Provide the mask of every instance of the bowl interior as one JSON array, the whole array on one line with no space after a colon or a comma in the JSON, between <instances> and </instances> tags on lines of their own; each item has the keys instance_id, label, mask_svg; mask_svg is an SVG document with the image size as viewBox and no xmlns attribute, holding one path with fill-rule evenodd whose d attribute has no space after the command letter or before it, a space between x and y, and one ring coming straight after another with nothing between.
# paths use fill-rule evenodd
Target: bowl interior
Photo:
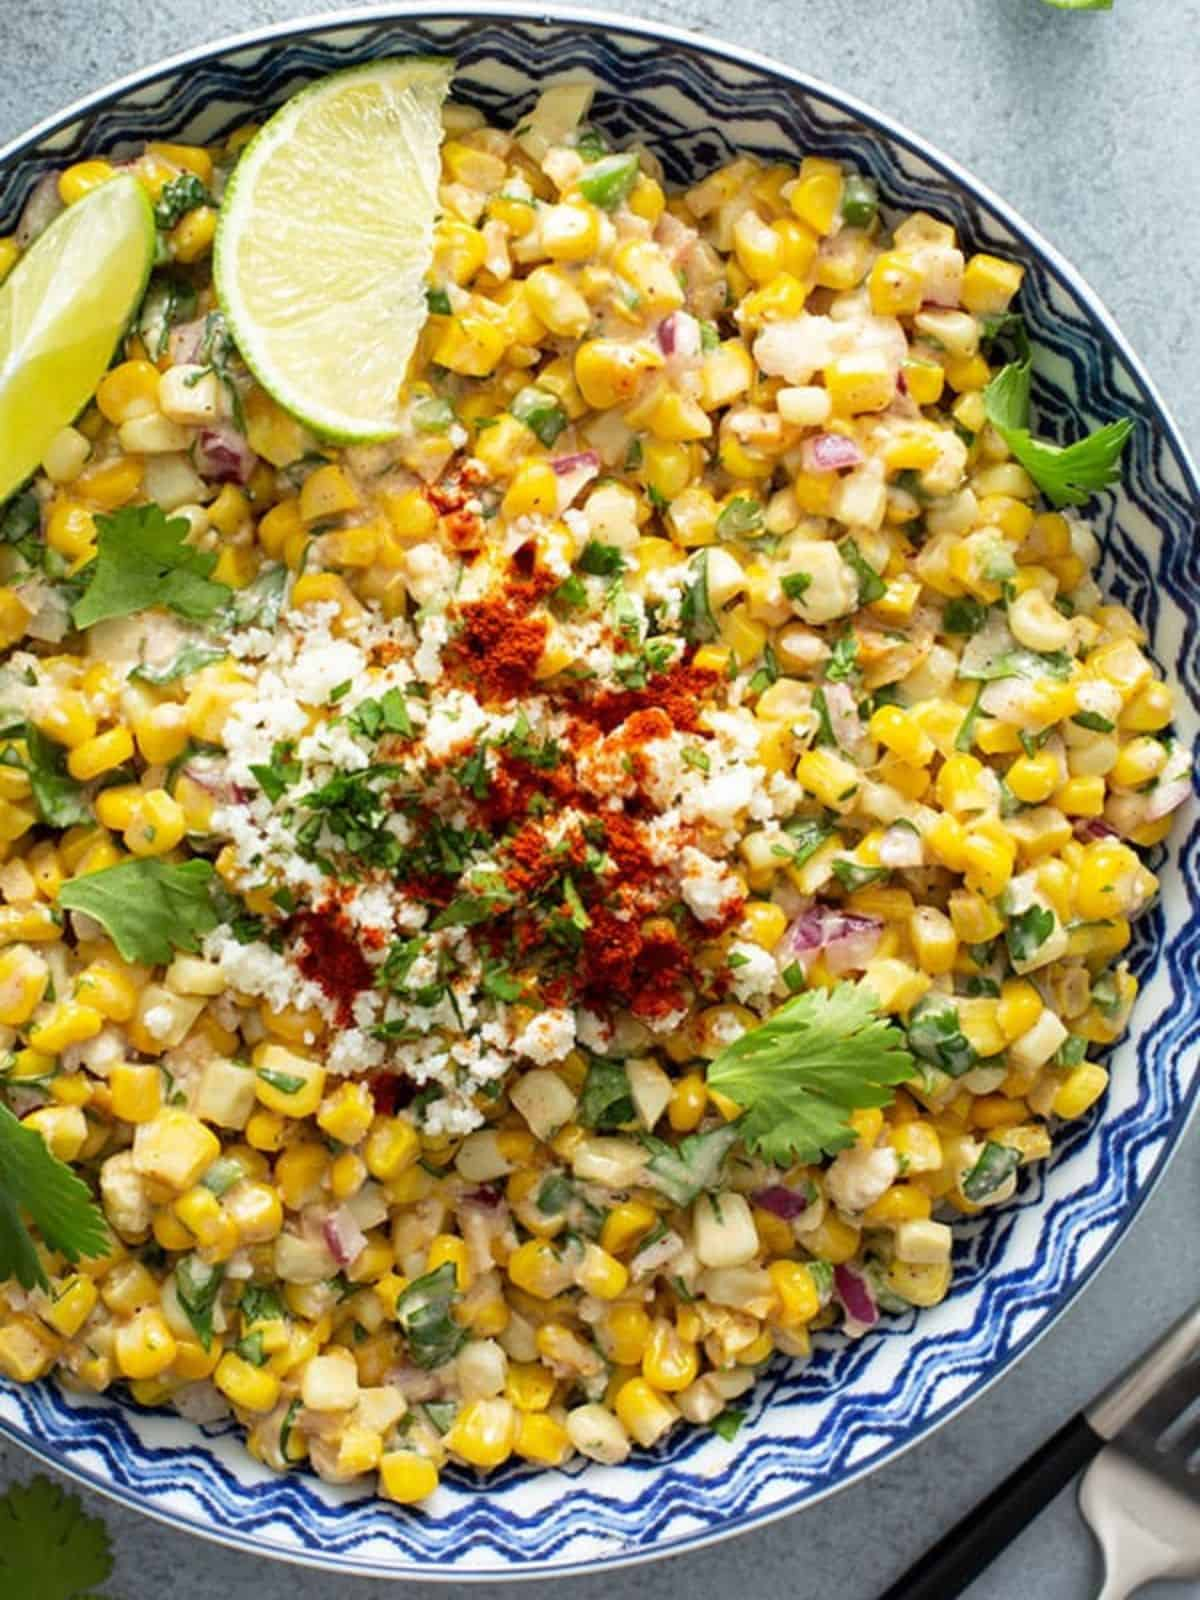
<instances>
[{"instance_id":1,"label":"bowl interior","mask_svg":"<svg viewBox=\"0 0 1200 1600\"><path fill-rule=\"evenodd\" d=\"M355 1572L459 1579L593 1569L702 1542L811 1502L904 1450L999 1376L1081 1289L1129 1223L1181 1133L1196 1092L1198 930L1188 927L1198 832L1188 819L1161 855L1163 898L1137 928L1130 956L1143 985L1131 1036L1113 1052L1111 1092L1099 1111L1065 1130L1051 1162L1027 1171L1015 1202L958 1230L955 1292L936 1310L887 1320L882 1331L856 1343L826 1334L805 1368L778 1361L757 1386L735 1444L692 1429L618 1470L577 1463L560 1473L510 1466L483 1483L451 1471L428 1512L411 1513L299 1474L280 1479L255 1465L230 1426L206 1429L104 1398L72 1398L50 1385L0 1388L0 1427L62 1468L150 1513L256 1551ZM1035 400L1043 433L1062 438L1125 413L1138 418L1121 489L1091 509L1105 551L1101 583L1143 621L1156 659L1179 686L1179 734L1194 738L1200 699L1191 605L1200 566L1194 474L1157 397L1100 305L1070 269L1001 204L914 138L835 92L693 37L625 22L462 7L452 15L369 14L288 26L153 70L55 121L0 155L0 233L8 231L37 178L87 153L129 153L148 137L212 141L329 70L388 53L436 52L457 58L455 93L504 126L516 123L548 80L588 73L599 85L594 118L617 142L644 141L678 184L694 179L738 151L793 160L806 151L836 156L872 173L891 209L925 209L953 222L966 244L1020 259L1028 269L1020 301L1037 348Z\"/></svg>"}]
</instances>

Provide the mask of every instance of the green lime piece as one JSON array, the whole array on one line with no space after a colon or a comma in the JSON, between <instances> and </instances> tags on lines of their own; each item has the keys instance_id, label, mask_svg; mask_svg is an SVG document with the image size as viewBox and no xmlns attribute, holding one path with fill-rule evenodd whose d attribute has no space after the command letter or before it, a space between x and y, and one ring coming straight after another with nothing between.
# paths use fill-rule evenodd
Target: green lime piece
<instances>
[{"instance_id":1,"label":"green lime piece","mask_svg":"<svg viewBox=\"0 0 1200 1600\"><path fill-rule=\"evenodd\" d=\"M441 107L449 86L453 63L437 58L381 60L333 75L307 88L285 104L249 143L225 193L213 256L218 296L241 354L260 383L282 406L321 436L347 443L392 438L401 428L400 389L427 312L423 285L432 261L440 173Z\"/></svg>"},{"instance_id":2,"label":"green lime piece","mask_svg":"<svg viewBox=\"0 0 1200 1600\"><path fill-rule=\"evenodd\" d=\"M62 213L33 244L0 286L0 498L1 503L39 466L51 441L89 402L144 294L155 255L155 227L151 203L137 178L122 174L99 186Z\"/></svg>"}]
</instances>

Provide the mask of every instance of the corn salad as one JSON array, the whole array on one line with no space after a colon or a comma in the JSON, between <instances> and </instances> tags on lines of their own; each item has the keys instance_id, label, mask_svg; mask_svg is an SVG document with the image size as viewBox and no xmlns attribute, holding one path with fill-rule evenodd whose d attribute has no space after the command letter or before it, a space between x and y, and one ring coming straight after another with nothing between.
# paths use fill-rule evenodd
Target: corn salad
<instances>
[{"instance_id":1,"label":"corn salad","mask_svg":"<svg viewBox=\"0 0 1200 1600\"><path fill-rule=\"evenodd\" d=\"M1062 1123L1088 1114L1108 1082L1097 1056L1124 1031L1137 986L1121 955L1157 884L1141 853L1164 840L1192 767L1138 622L1092 581L1098 542L1078 515L1049 511L984 414L995 327L1022 284L1018 264L962 250L951 227L924 213L885 219L870 182L820 154L773 166L742 157L675 195L647 150L612 151L586 122L586 91L554 88L516 133L449 105L428 320L404 387L404 431L390 443L339 449L308 435L245 371L215 302L208 265L223 184L251 129L213 150L155 143L131 163L158 208L163 260L116 363L5 518L0 616L6 730L0 764L0 1004L5 1102L98 1190L112 1247L75 1267L46 1250L49 1292L0 1285L0 1370L212 1418L233 1410L257 1459L417 1503L433 1493L445 1464L619 1462L677 1427L719 1420L776 1352L803 1361L815 1331L940 1302L951 1288L952 1220L1006 1201ZM737 1139L738 1106L708 1086L706 1066L791 996L858 981L905 1034L915 1074L886 1104L852 1111L845 1148L809 1165L770 1166ZM224 598L202 625L175 601L73 625L109 541L163 538L161 512ZM131 959L81 883L133 863L152 886L188 862L213 863L213 903L158 961ZM60 173L66 206L117 170L99 158Z\"/></svg>"}]
</instances>

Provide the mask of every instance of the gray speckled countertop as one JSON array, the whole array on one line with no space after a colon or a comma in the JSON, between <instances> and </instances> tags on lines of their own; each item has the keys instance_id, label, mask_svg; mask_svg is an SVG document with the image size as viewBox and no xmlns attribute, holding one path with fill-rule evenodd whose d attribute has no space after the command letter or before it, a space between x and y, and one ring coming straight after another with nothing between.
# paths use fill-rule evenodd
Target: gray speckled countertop
<instances>
[{"instance_id":1,"label":"gray speckled countertop","mask_svg":"<svg viewBox=\"0 0 1200 1600\"><path fill-rule=\"evenodd\" d=\"M760 49L853 92L927 136L991 184L1064 251L1104 297L1145 361L1193 446L1200 444L1200 387L1196 383L1200 242L1196 157L1200 134L1200 0L1116 0L1112 14L1058 12L1032 0L611 0L610 7L691 27ZM799 1600L836 1593L844 1600L872 1600L922 1550L1125 1363L1200 1292L1200 1169L1193 1136L1119 1251L1084 1297L1023 1363L967 1412L891 1466L812 1510L701 1553L567 1585L576 1600L636 1591L645 1600L719 1600L739 1590L761 1600ZM225 33L323 8L311 0L0 0L0 141L120 73ZM119 1565L109 1589L124 1600L380 1600L391 1588L275 1565L191 1540L88 1495L113 1529ZM972 1600L1088 1600L1099 1588L1099 1564L1071 1494L1064 1494L971 1591ZM33 1463L16 1450L0 1446L0 1484L28 1474ZM493 1583L476 1590L481 1600L538 1596L538 1588ZM1200 1586L1162 1586L1147 1596L1200 1595Z\"/></svg>"}]
</instances>

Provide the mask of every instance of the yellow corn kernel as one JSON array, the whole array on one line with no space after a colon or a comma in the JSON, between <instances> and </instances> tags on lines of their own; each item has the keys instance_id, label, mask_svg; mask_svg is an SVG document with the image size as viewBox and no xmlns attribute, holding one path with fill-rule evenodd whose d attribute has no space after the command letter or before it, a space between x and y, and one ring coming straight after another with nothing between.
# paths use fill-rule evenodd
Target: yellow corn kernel
<instances>
[{"instance_id":1,"label":"yellow corn kernel","mask_svg":"<svg viewBox=\"0 0 1200 1600\"><path fill-rule=\"evenodd\" d=\"M938 1171L944 1162L941 1141L935 1128L930 1123L918 1117L897 1126L892 1126L887 1140L906 1164L906 1173L917 1174Z\"/></svg>"},{"instance_id":2,"label":"yellow corn kernel","mask_svg":"<svg viewBox=\"0 0 1200 1600\"><path fill-rule=\"evenodd\" d=\"M12 588L3 585L0 589L0 648L7 649L14 645L24 636L27 624L32 614L30 610Z\"/></svg>"},{"instance_id":3,"label":"yellow corn kernel","mask_svg":"<svg viewBox=\"0 0 1200 1600\"><path fill-rule=\"evenodd\" d=\"M558 1466L563 1463L572 1450L571 1440L564 1426L556 1418L540 1413L525 1413L518 1419L515 1447L516 1453L524 1459L542 1465Z\"/></svg>"},{"instance_id":4,"label":"yellow corn kernel","mask_svg":"<svg viewBox=\"0 0 1200 1600\"><path fill-rule=\"evenodd\" d=\"M754 365L750 353L741 340L732 338L722 342L703 356L700 372L701 386L701 403L706 411L716 410L730 404L749 389L754 379Z\"/></svg>"},{"instance_id":5,"label":"yellow corn kernel","mask_svg":"<svg viewBox=\"0 0 1200 1600\"><path fill-rule=\"evenodd\" d=\"M345 1082L324 1098L318 1110L316 1120L319 1127L332 1138L347 1146L357 1145L366 1137L374 1117L374 1106L370 1088L363 1082Z\"/></svg>"},{"instance_id":6,"label":"yellow corn kernel","mask_svg":"<svg viewBox=\"0 0 1200 1600\"><path fill-rule=\"evenodd\" d=\"M998 1020L999 1000L988 996L965 998L958 1002L958 1007L961 1030L978 1055L986 1058L1000 1053L1008 1042Z\"/></svg>"},{"instance_id":7,"label":"yellow corn kernel","mask_svg":"<svg viewBox=\"0 0 1200 1600\"><path fill-rule=\"evenodd\" d=\"M297 610L305 605L332 602L337 605L340 613L340 620L343 625L355 622L363 616L364 609L340 575L327 573L306 573L297 578L292 589L290 605Z\"/></svg>"},{"instance_id":8,"label":"yellow corn kernel","mask_svg":"<svg viewBox=\"0 0 1200 1600\"><path fill-rule=\"evenodd\" d=\"M1033 984L1026 979L1010 979L1003 984L997 1008L996 1019L1007 1042L1012 1042L1033 1027L1042 1013L1044 1007L1041 997Z\"/></svg>"},{"instance_id":9,"label":"yellow corn kernel","mask_svg":"<svg viewBox=\"0 0 1200 1600\"><path fill-rule=\"evenodd\" d=\"M590 1244L585 1250L584 1259L580 1267L577 1280L580 1288L586 1293L603 1300L613 1300L623 1293L628 1285L629 1275L628 1269L616 1257L600 1246Z\"/></svg>"},{"instance_id":10,"label":"yellow corn kernel","mask_svg":"<svg viewBox=\"0 0 1200 1600\"><path fill-rule=\"evenodd\" d=\"M655 315L668 313L684 303L684 290L662 247L648 239L632 239L619 246L613 256L613 267L634 290L640 299L639 311Z\"/></svg>"},{"instance_id":11,"label":"yellow corn kernel","mask_svg":"<svg viewBox=\"0 0 1200 1600\"><path fill-rule=\"evenodd\" d=\"M445 1440L446 1447L471 1465L487 1469L500 1465L511 1455L518 1425L517 1414L510 1402L502 1398L471 1400L461 1407Z\"/></svg>"},{"instance_id":12,"label":"yellow corn kernel","mask_svg":"<svg viewBox=\"0 0 1200 1600\"><path fill-rule=\"evenodd\" d=\"M464 313L448 320L433 349L432 358L437 364L464 376L484 377L493 372L504 355L506 344L505 329L498 323L485 316Z\"/></svg>"},{"instance_id":13,"label":"yellow corn kernel","mask_svg":"<svg viewBox=\"0 0 1200 1600\"><path fill-rule=\"evenodd\" d=\"M1104 919L1131 909L1133 892L1140 866L1139 858L1127 845L1115 840L1103 839L1086 846L1079 865L1076 889L1076 906L1080 917L1089 920Z\"/></svg>"},{"instance_id":14,"label":"yellow corn kernel","mask_svg":"<svg viewBox=\"0 0 1200 1600\"><path fill-rule=\"evenodd\" d=\"M94 807L97 820L113 831L124 831L132 823L144 793L139 784L117 785L104 790L95 798Z\"/></svg>"},{"instance_id":15,"label":"yellow corn kernel","mask_svg":"<svg viewBox=\"0 0 1200 1600\"><path fill-rule=\"evenodd\" d=\"M461 287L469 283L484 265L487 253L487 246L481 231L467 223L456 219L445 217L436 226L434 237L434 258L435 274ZM446 146L443 151L443 158L450 147Z\"/></svg>"},{"instance_id":16,"label":"yellow corn kernel","mask_svg":"<svg viewBox=\"0 0 1200 1600\"><path fill-rule=\"evenodd\" d=\"M356 489L342 468L335 463L328 463L312 471L305 480L300 492L299 505L301 520L306 524L322 521L359 508L361 501Z\"/></svg>"},{"instance_id":17,"label":"yellow corn kernel","mask_svg":"<svg viewBox=\"0 0 1200 1600\"><path fill-rule=\"evenodd\" d=\"M691 1132L698 1126L704 1115L708 1104L708 1094L706 1082L701 1073L691 1072L675 1082L668 1107L668 1121L675 1132Z\"/></svg>"},{"instance_id":18,"label":"yellow corn kernel","mask_svg":"<svg viewBox=\"0 0 1200 1600\"><path fill-rule=\"evenodd\" d=\"M952 1269L950 1263L910 1263L894 1259L886 1276L886 1283L893 1292L917 1307L931 1307L940 1303L949 1291Z\"/></svg>"},{"instance_id":19,"label":"yellow corn kernel","mask_svg":"<svg viewBox=\"0 0 1200 1600\"><path fill-rule=\"evenodd\" d=\"M187 1382L201 1381L211 1376L222 1355L222 1344L215 1338L207 1350L197 1341L177 1338L177 1353L171 1369L172 1377Z\"/></svg>"},{"instance_id":20,"label":"yellow corn kernel","mask_svg":"<svg viewBox=\"0 0 1200 1600\"><path fill-rule=\"evenodd\" d=\"M114 1340L113 1351L119 1371L126 1378L144 1380L158 1376L174 1363L177 1352L177 1342L160 1310L150 1307L136 1313L129 1322L118 1328Z\"/></svg>"},{"instance_id":21,"label":"yellow corn kernel","mask_svg":"<svg viewBox=\"0 0 1200 1600\"><path fill-rule=\"evenodd\" d=\"M866 350L834 358L825 368L825 380L835 416L847 416L882 411L891 403L895 392L895 381L885 357L880 352Z\"/></svg>"},{"instance_id":22,"label":"yellow corn kernel","mask_svg":"<svg viewBox=\"0 0 1200 1600\"><path fill-rule=\"evenodd\" d=\"M454 1264L457 1287L461 1292L470 1287L472 1276L467 1247L463 1239L453 1235L439 1234L430 1242L424 1272L431 1273L443 1264L450 1263Z\"/></svg>"},{"instance_id":23,"label":"yellow corn kernel","mask_svg":"<svg viewBox=\"0 0 1200 1600\"><path fill-rule=\"evenodd\" d=\"M1054 805L1067 816L1094 818L1102 815L1105 802L1105 781L1103 777L1094 774L1072 778L1058 790L1054 797Z\"/></svg>"},{"instance_id":24,"label":"yellow corn kernel","mask_svg":"<svg viewBox=\"0 0 1200 1600\"><path fill-rule=\"evenodd\" d=\"M805 752L798 761L795 773L796 780L810 793L831 809L841 811L849 809L858 790L861 774L858 768L830 750L813 748Z\"/></svg>"},{"instance_id":25,"label":"yellow corn kernel","mask_svg":"<svg viewBox=\"0 0 1200 1600\"><path fill-rule=\"evenodd\" d=\"M0 237L0 284L6 278L20 257L20 248L14 238L10 237Z\"/></svg>"},{"instance_id":26,"label":"yellow corn kernel","mask_svg":"<svg viewBox=\"0 0 1200 1600\"><path fill-rule=\"evenodd\" d=\"M902 372L909 397L919 406L935 405L941 397L944 387L945 375L941 366L935 363L911 358L902 363Z\"/></svg>"},{"instance_id":27,"label":"yellow corn kernel","mask_svg":"<svg viewBox=\"0 0 1200 1600\"><path fill-rule=\"evenodd\" d=\"M372 1176L382 1181L394 1180L414 1165L420 1157L421 1151L420 1139L413 1124L400 1116L378 1118L367 1138L363 1153L367 1167Z\"/></svg>"},{"instance_id":28,"label":"yellow corn kernel","mask_svg":"<svg viewBox=\"0 0 1200 1600\"><path fill-rule=\"evenodd\" d=\"M557 477L548 461L528 460L519 466L506 491L501 506L504 516L511 520L527 515L553 516L557 505Z\"/></svg>"},{"instance_id":29,"label":"yellow corn kernel","mask_svg":"<svg viewBox=\"0 0 1200 1600\"><path fill-rule=\"evenodd\" d=\"M929 1219L932 1211L932 1202L928 1192L910 1183L896 1183L883 1194L863 1215L866 1223L883 1226L895 1226L906 1221Z\"/></svg>"},{"instance_id":30,"label":"yellow corn kernel","mask_svg":"<svg viewBox=\"0 0 1200 1600\"><path fill-rule=\"evenodd\" d=\"M880 707L872 714L869 725L870 735L903 760L911 765L928 766L937 750L933 742L909 713L899 706L887 705Z\"/></svg>"},{"instance_id":31,"label":"yellow corn kernel","mask_svg":"<svg viewBox=\"0 0 1200 1600\"><path fill-rule=\"evenodd\" d=\"M1117 788L1138 789L1149 783L1159 775L1167 761L1167 751L1162 741L1147 737L1140 737L1131 740L1122 746L1114 763L1108 774L1109 782Z\"/></svg>"},{"instance_id":32,"label":"yellow corn kernel","mask_svg":"<svg viewBox=\"0 0 1200 1600\"><path fill-rule=\"evenodd\" d=\"M329 1155L324 1146L312 1141L300 1141L281 1152L274 1169L274 1179L285 1204L289 1209L298 1210L314 1201L320 1194L323 1179L329 1167Z\"/></svg>"},{"instance_id":33,"label":"yellow corn kernel","mask_svg":"<svg viewBox=\"0 0 1200 1600\"><path fill-rule=\"evenodd\" d=\"M161 788L145 792L123 837L126 846L132 854L146 857L164 854L175 848L183 839L186 829L186 819L182 807L167 790Z\"/></svg>"},{"instance_id":34,"label":"yellow corn kernel","mask_svg":"<svg viewBox=\"0 0 1200 1600\"><path fill-rule=\"evenodd\" d=\"M761 900L750 900L743 911L742 930L747 938L769 952L777 946L787 927L787 916L781 907L772 902Z\"/></svg>"},{"instance_id":35,"label":"yellow corn kernel","mask_svg":"<svg viewBox=\"0 0 1200 1600\"><path fill-rule=\"evenodd\" d=\"M591 320L591 312L586 300L564 272L559 267L539 266L532 271L524 283L525 299L536 317L556 336L568 338L579 338L585 333Z\"/></svg>"},{"instance_id":36,"label":"yellow corn kernel","mask_svg":"<svg viewBox=\"0 0 1200 1600\"><path fill-rule=\"evenodd\" d=\"M985 943L996 937L1003 931L1004 921L998 911L978 895L963 890L951 893L949 906L951 921L955 932L961 942L967 944Z\"/></svg>"},{"instance_id":37,"label":"yellow corn kernel","mask_svg":"<svg viewBox=\"0 0 1200 1600\"><path fill-rule=\"evenodd\" d=\"M17 1316L0 1327L0 1370L16 1382L30 1383L45 1375L52 1365L58 1350L58 1342L42 1327L30 1317Z\"/></svg>"},{"instance_id":38,"label":"yellow corn kernel","mask_svg":"<svg viewBox=\"0 0 1200 1600\"><path fill-rule=\"evenodd\" d=\"M78 1333L97 1304L98 1290L93 1280L82 1274L76 1273L54 1286L49 1304L40 1314L45 1322L65 1338L72 1338Z\"/></svg>"},{"instance_id":39,"label":"yellow corn kernel","mask_svg":"<svg viewBox=\"0 0 1200 1600\"><path fill-rule=\"evenodd\" d=\"M88 1139L89 1127L83 1111L76 1105L46 1105L22 1117L22 1125L40 1135L53 1155L61 1161L70 1163L78 1157Z\"/></svg>"},{"instance_id":40,"label":"yellow corn kernel","mask_svg":"<svg viewBox=\"0 0 1200 1600\"><path fill-rule=\"evenodd\" d=\"M1052 1102L1052 1114L1066 1120L1075 1119L1085 1114L1107 1089L1109 1075L1105 1069L1097 1064L1085 1061L1080 1063L1067 1073Z\"/></svg>"},{"instance_id":41,"label":"yellow corn kernel","mask_svg":"<svg viewBox=\"0 0 1200 1600\"><path fill-rule=\"evenodd\" d=\"M563 1288L564 1268L549 1240L533 1238L518 1246L509 1258L506 1269L511 1282L537 1299L549 1300Z\"/></svg>"},{"instance_id":42,"label":"yellow corn kernel","mask_svg":"<svg viewBox=\"0 0 1200 1600\"><path fill-rule=\"evenodd\" d=\"M1156 679L1143 684L1128 700L1118 719L1120 729L1133 732L1154 732L1165 728L1170 722L1174 714L1174 698L1171 686Z\"/></svg>"},{"instance_id":43,"label":"yellow corn kernel","mask_svg":"<svg viewBox=\"0 0 1200 1600\"><path fill-rule=\"evenodd\" d=\"M945 379L958 394L980 391L985 388L990 380L991 372L987 362L981 354L968 356L947 356L944 362Z\"/></svg>"},{"instance_id":44,"label":"yellow corn kernel","mask_svg":"<svg viewBox=\"0 0 1200 1600\"><path fill-rule=\"evenodd\" d=\"M1015 796L1025 804L1038 804L1048 799L1059 785L1060 771L1059 764L1049 752L1042 751L1032 755L1022 755L1011 764L1004 779Z\"/></svg>"},{"instance_id":45,"label":"yellow corn kernel","mask_svg":"<svg viewBox=\"0 0 1200 1600\"><path fill-rule=\"evenodd\" d=\"M827 1212L821 1223L805 1233L805 1247L815 1258L826 1260L835 1265L849 1261L856 1254L859 1243L859 1230L831 1212Z\"/></svg>"},{"instance_id":46,"label":"yellow corn kernel","mask_svg":"<svg viewBox=\"0 0 1200 1600\"><path fill-rule=\"evenodd\" d=\"M105 1020L101 1012L92 1006L73 1000L58 1002L48 1015L28 1031L27 1038L31 1047L48 1055L57 1055L70 1046L94 1038L103 1028Z\"/></svg>"},{"instance_id":47,"label":"yellow corn kernel","mask_svg":"<svg viewBox=\"0 0 1200 1600\"><path fill-rule=\"evenodd\" d=\"M640 1200L631 1199L619 1202L607 1215L601 1229L600 1242L605 1251L615 1256L625 1253L653 1227L659 1216L652 1206Z\"/></svg>"},{"instance_id":48,"label":"yellow corn kernel","mask_svg":"<svg viewBox=\"0 0 1200 1600\"><path fill-rule=\"evenodd\" d=\"M71 749L67 759L68 772L78 781L86 782L122 765L134 756L134 743L132 733L126 727L115 727L84 741Z\"/></svg>"},{"instance_id":49,"label":"yellow corn kernel","mask_svg":"<svg viewBox=\"0 0 1200 1600\"><path fill-rule=\"evenodd\" d=\"M0 952L0 1024L9 1027L19 1027L26 1023L41 1003L49 983L49 968L45 960L26 944L14 944Z\"/></svg>"},{"instance_id":50,"label":"yellow corn kernel","mask_svg":"<svg viewBox=\"0 0 1200 1600\"><path fill-rule=\"evenodd\" d=\"M136 1137L134 1152L134 1164L137 1172L182 1192L192 1187L220 1153L220 1143L216 1135L197 1118L181 1108L168 1107L162 1110L152 1121L141 1126Z\"/></svg>"},{"instance_id":51,"label":"yellow corn kernel","mask_svg":"<svg viewBox=\"0 0 1200 1600\"><path fill-rule=\"evenodd\" d=\"M112 1068L109 1078L113 1114L121 1121L135 1124L149 1122L159 1113L162 1103L162 1076L158 1066L120 1062Z\"/></svg>"},{"instance_id":52,"label":"yellow corn kernel","mask_svg":"<svg viewBox=\"0 0 1200 1600\"><path fill-rule=\"evenodd\" d=\"M74 485L75 490L103 510L111 510L126 504L136 495L141 487L143 475L143 463L139 458L126 456L114 459L89 469Z\"/></svg>"},{"instance_id":53,"label":"yellow corn kernel","mask_svg":"<svg viewBox=\"0 0 1200 1600\"><path fill-rule=\"evenodd\" d=\"M439 1478L437 1466L428 1458L412 1450L397 1450L383 1454L379 1461L379 1485L381 1494L391 1501L402 1504L414 1504L429 1498L438 1487Z\"/></svg>"},{"instance_id":54,"label":"yellow corn kernel","mask_svg":"<svg viewBox=\"0 0 1200 1600\"><path fill-rule=\"evenodd\" d=\"M138 359L124 362L109 370L100 381L95 396L96 405L106 419L116 426L136 418L155 414L158 410L160 374L152 362Z\"/></svg>"},{"instance_id":55,"label":"yellow corn kernel","mask_svg":"<svg viewBox=\"0 0 1200 1600\"><path fill-rule=\"evenodd\" d=\"M801 164L799 176L789 191L788 202L795 216L818 234L824 235L829 233L840 210L843 187L842 169L835 161L816 157L805 157Z\"/></svg>"},{"instance_id":56,"label":"yellow corn kernel","mask_svg":"<svg viewBox=\"0 0 1200 1600\"><path fill-rule=\"evenodd\" d=\"M57 187L60 199L67 206L73 205L93 190L109 180L114 174L115 169L106 160L92 159L72 165L59 175Z\"/></svg>"},{"instance_id":57,"label":"yellow corn kernel","mask_svg":"<svg viewBox=\"0 0 1200 1600\"><path fill-rule=\"evenodd\" d=\"M934 907L923 906L913 909L908 919L909 936L917 962L923 972L934 975L952 972L958 949L958 939L950 919Z\"/></svg>"},{"instance_id":58,"label":"yellow corn kernel","mask_svg":"<svg viewBox=\"0 0 1200 1600\"><path fill-rule=\"evenodd\" d=\"M1002 892L1011 878L1015 862L1015 846L1000 823L993 819L986 818L974 823L969 830L963 850L963 862L967 887L978 891L990 898L994 898Z\"/></svg>"},{"instance_id":59,"label":"yellow corn kernel","mask_svg":"<svg viewBox=\"0 0 1200 1600\"><path fill-rule=\"evenodd\" d=\"M582 395L589 405L600 411L628 404L635 396L645 375L663 365L663 355L648 344L626 343L608 339L587 340L579 346L574 359L574 376Z\"/></svg>"},{"instance_id":60,"label":"yellow corn kernel","mask_svg":"<svg viewBox=\"0 0 1200 1600\"><path fill-rule=\"evenodd\" d=\"M910 258L900 251L883 251L876 259L868 279L868 286L872 310L876 315L897 317L913 315L920 310L924 295L924 277Z\"/></svg>"},{"instance_id":61,"label":"yellow corn kernel","mask_svg":"<svg viewBox=\"0 0 1200 1600\"><path fill-rule=\"evenodd\" d=\"M324 1089L326 1070L316 1063L277 1044L263 1042L254 1049L252 1059L255 1070L255 1090L258 1100L269 1109L294 1118L311 1115L319 1106Z\"/></svg>"},{"instance_id":62,"label":"yellow corn kernel","mask_svg":"<svg viewBox=\"0 0 1200 1600\"><path fill-rule=\"evenodd\" d=\"M213 207L203 205L193 209L183 216L167 235L167 244L173 258L182 264L191 265L201 260L210 253L216 233L217 213Z\"/></svg>"},{"instance_id":63,"label":"yellow corn kernel","mask_svg":"<svg viewBox=\"0 0 1200 1600\"><path fill-rule=\"evenodd\" d=\"M640 1444L648 1449L668 1432L678 1419L679 1413L675 1406L661 1394L657 1393L643 1377L633 1377L624 1382L615 1395L614 1408L624 1428Z\"/></svg>"},{"instance_id":64,"label":"yellow corn kernel","mask_svg":"<svg viewBox=\"0 0 1200 1600\"><path fill-rule=\"evenodd\" d=\"M961 295L962 305L976 316L994 315L1005 311L1020 288L1024 274L1024 268L1018 264L1001 259L986 253L978 253L970 258L964 268Z\"/></svg>"},{"instance_id":65,"label":"yellow corn kernel","mask_svg":"<svg viewBox=\"0 0 1200 1600\"><path fill-rule=\"evenodd\" d=\"M96 721L82 696L71 690L64 690L56 694L54 701L34 717L35 726L45 735L70 749L76 748L92 739L96 733Z\"/></svg>"},{"instance_id":66,"label":"yellow corn kernel","mask_svg":"<svg viewBox=\"0 0 1200 1600\"><path fill-rule=\"evenodd\" d=\"M780 1303L780 1309L774 1318L782 1326L788 1328L803 1327L813 1320L821 1309L819 1292L811 1271L807 1263L791 1260L776 1260L767 1267Z\"/></svg>"},{"instance_id":67,"label":"yellow corn kernel","mask_svg":"<svg viewBox=\"0 0 1200 1600\"><path fill-rule=\"evenodd\" d=\"M232 1351L225 1351L213 1374L212 1382L223 1393L233 1406L241 1410L259 1413L271 1411L277 1402L280 1390L280 1379L270 1368L254 1366Z\"/></svg>"}]
</instances>

